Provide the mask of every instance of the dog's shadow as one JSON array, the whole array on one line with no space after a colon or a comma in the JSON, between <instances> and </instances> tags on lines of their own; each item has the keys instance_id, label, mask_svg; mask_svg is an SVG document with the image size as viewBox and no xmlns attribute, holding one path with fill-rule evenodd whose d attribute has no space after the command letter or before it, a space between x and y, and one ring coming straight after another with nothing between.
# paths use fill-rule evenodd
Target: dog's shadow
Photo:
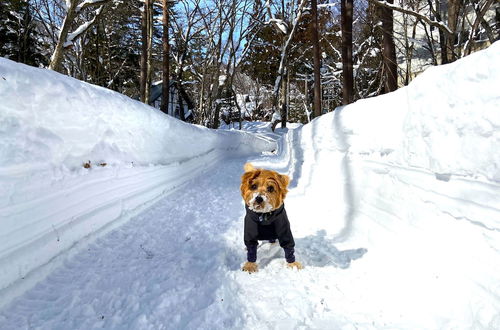
<instances>
[{"instance_id":1,"label":"dog's shadow","mask_svg":"<svg viewBox=\"0 0 500 330\"><path fill-rule=\"evenodd\" d=\"M326 238L326 230L320 230L314 235L296 239L296 245L295 249L296 260L300 262L306 267L310 266L317 267L321 267L332 266L343 269L349 268L352 261L363 257L367 250L363 248L344 250L342 251L336 248L332 239ZM273 244L264 241L260 243L257 251L259 268L263 269L270 264L273 260L280 259L284 259L284 252L277 242ZM235 264L230 268L236 268L240 266L241 258L234 260Z\"/></svg>"},{"instance_id":2,"label":"dog's shadow","mask_svg":"<svg viewBox=\"0 0 500 330\"><path fill-rule=\"evenodd\" d=\"M272 260L280 258L284 258L284 254L283 250L279 245L277 241L274 243L270 243L265 241L260 243L257 250L258 258L258 263L260 268L265 268Z\"/></svg>"},{"instance_id":3,"label":"dog's shadow","mask_svg":"<svg viewBox=\"0 0 500 330\"><path fill-rule=\"evenodd\" d=\"M296 254L297 260L303 263L305 267L310 266L319 267L332 266L345 269L349 267L352 261L363 257L367 250L368 249L363 248L344 250L342 251L336 248L333 242L333 239L327 239L325 230L320 230L314 235L296 239Z\"/></svg>"}]
</instances>

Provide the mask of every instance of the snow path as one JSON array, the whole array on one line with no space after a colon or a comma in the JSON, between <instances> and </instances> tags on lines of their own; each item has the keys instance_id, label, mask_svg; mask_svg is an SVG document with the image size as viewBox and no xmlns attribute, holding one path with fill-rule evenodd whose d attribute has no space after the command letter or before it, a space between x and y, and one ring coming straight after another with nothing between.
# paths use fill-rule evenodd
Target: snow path
<instances>
[{"instance_id":1,"label":"snow path","mask_svg":"<svg viewBox=\"0 0 500 330\"><path fill-rule=\"evenodd\" d=\"M249 159L238 158L221 162L125 224L97 240L68 260L40 283L0 311L0 329L90 329L95 328L118 329L130 328L135 329L213 329L249 327L253 322L262 322L261 327L273 326L279 323L296 326L313 315L324 302L304 303L309 290L304 281L310 277L309 271L298 272L286 269L282 249L264 245L259 251L260 273L251 275L241 272L240 268L246 254L242 240L242 223L244 208L239 192L243 164ZM351 259L363 255L363 250L337 254L341 268L347 267ZM328 259L315 255L314 250L297 255L310 258L309 265L329 263ZM275 162L275 166L290 160L286 157L266 156L259 160ZM319 248L327 241L323 233L308 244ZM266 304L258 308L260 299L267 299ZM304 239L297 238L297 244L305 244ZM324 290L311 283L313 290ZM293 289L304 286L305 292ZM286 149L285 141L281 140L281 147ZM267 134L271 138L278 138L273 134Z\"/></svg>"},{"instance_id":2,"label":"snow path","mask_svg":"<svg viewBox=\"0 0 500 330\"><path fill-rule=\"evenodd\" d=\"M213 311L222 311L235 306L229 296L224 303L218 288L225 283L228 271L238 271L245 254L240 237L237 244L228 247L226 232L233 226L240 228L241 219L244 215L244 209L239 192L239 179L245 159L232 159L208 168L202 175L186 184L122 226L99 239L68 260L59 268L0 313L0 329L38 328L49 329L85 329L100 327L121 329L126 328L197 328L213 315ZM241 322L233 318L236 313L227 314L229 325ZM271 133L270 138L277 137ZM219 321L221 316L216 312Z\"/></svg>"},{"instance_id":3,"label":"snow path","mask_svg":"<svg viewBox=\"0 0 500 330\"><path fill-rule=\"evenodd\" d=\"M208 172L162 200L126 224L93 243L84 251L75 256L0 314L0 329L40 328L51 329L130 328L153 329L196 328L214 316L220 317L220 312L237 306L218 291L221 286L225 284L228 270L237 270L244 255L241 244L228 248L225 234L234 224L239 223L244 210L240 200L238 178L242 170L243 159L226 161L223 166L213 168ZM233 319L234 313L229 313L228 327L242 321ZM220 184L221 178L227 178Z\"/></svg>"}]
</instances>

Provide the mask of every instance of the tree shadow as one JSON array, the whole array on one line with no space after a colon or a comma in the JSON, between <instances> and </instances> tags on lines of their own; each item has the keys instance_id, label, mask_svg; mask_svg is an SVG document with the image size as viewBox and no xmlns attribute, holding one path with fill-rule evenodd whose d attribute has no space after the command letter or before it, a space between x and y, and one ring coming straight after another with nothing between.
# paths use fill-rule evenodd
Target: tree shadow
<instances>
[{"instance_id":1,"label":"tree shadow","mask_svg":"<svg viewBox=\"0 0 500 330\"><path fill-rule=\"evenodd\" d=\"M298 130L294 130L290 133L294 135L292 135L292 143L289 147L290 159L289 158L288 169L292 179L291 183L290 181L289 189L293 189L297 187L298 183L301 178L302 174L304 159L304 153L303 149L300 145L301 132Z\"/></svg>"},{"instance_id":2,"label":"tree shadow","mask_svg":"<svg viewBox=\"0 0 500 330\"><path fill-rule=\"evenodd\" d=\"M302 238L296 240L297 261L298 260L303 263L306 267L309 266L319 267L332 266L344 269L348 268L353 260L361 258L367 251L367 249L363 248L344 250L342 251L336 248L334 244L334 239L327 239L325 230L320 230L315 235Z\"/></svg>"},{"instance_id":3,"label":"tree shadow","mask_svg":"<svg viewBox=\"0 0 500 330\"><path fill-rule=\"evenodd\" d=\"M345 180L343 187L344 191L344 196L346 211L344 218L345 220L345 224L342 230L336 236L335 241L340 242L345 240L352 230L356 207L355 202L355 198L352 186L353 186L353 177L349 161L348 154L350 145L347 140L346 135L343 131L341 119L345 106L342 106L335 109L334 122L334 127L336 136L338 143L338 150L344 153L344 157L342 159L342 170Z\"/></svg>"}]
</instances>

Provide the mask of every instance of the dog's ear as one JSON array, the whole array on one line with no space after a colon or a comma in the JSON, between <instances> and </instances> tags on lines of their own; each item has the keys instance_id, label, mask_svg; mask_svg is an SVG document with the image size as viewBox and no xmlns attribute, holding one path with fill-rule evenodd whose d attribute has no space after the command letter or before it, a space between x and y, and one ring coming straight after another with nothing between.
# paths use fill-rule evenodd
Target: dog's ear
<instances>
[{"instance_id":1,"label":"dog's ear","mask_svg":"<svg viewBox=\"0 0 500 330\"><path fill-rule=\"evenodd\" d=\"M255 170L254 166L250 163L246 163L244 166L244 171L246 172L250 172Z\"/></svg>"},{"instance_id":2,"label":"dog's ear","mask_svg":"<svg viewBox=\"0 0 500 330\"><path fill-rule=\"evenodd\" d=\"M257 170L253 169L255 170L248 171L243 174L241 178L241 185L240 187L242 196L244 196L245 192L249 190L249 186L251 181L255 178L259 176L261 172L261 170Z\"/></svg>"},{"instance_id":3,"label":"dog's ear","mask_svg":"<svg viewBox=\"0 0 500 330\"><path fill-rule=\"evenodd\" d=\"M288 187L290 180L288 176L287 175L279 174L278 176L278 180L280 187L280 188L285 189Z\"/></svg>"},{"instance_id":4,"label":"dog's ear","mask_svg":"<svg viewBox=\"0 0 500 330\"><path fill-rule=\"evenodd\" d=\"M278 183L280 190L282 194L282 198L286 198L285 197L288 191L287 187L288 187L290 180L288 176L287 175L279 174L277 175L278 179Z\"/></svg>"}]
</instances>

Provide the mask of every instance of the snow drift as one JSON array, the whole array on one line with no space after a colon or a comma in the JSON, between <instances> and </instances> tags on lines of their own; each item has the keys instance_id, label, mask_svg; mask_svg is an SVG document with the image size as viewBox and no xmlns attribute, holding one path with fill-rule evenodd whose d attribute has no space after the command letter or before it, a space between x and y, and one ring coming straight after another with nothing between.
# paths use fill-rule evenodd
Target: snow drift
<instances>
[{"instance_id":1,"label":"snow drift","mask_svg":"<svg viewBox=\"0 0 500 330\"><path fill-rule=\"evenodd\" d=\"M365 329L393 328L406 329L496 329L500 327L500 114L500 41L486 50L473 54L454 63L428 69L408 86L386 95L358 101L319 118L288 135L288 156L280 160L267 159L262 165L289 171L293 179L287 207L296 235L306 236L297 254L310 268L302 274L303 288L295 282L295 289L306 292L311 303L321 301L321 313L306 324L310 328L340 328L352 326ZM312 265L339 264L344 255L338 251L363 248L368 252L346 270L317 268L310 270ZM247 291L253 304L264 299ZM263 325L256 317L249 324ZM325 294L324 286L335 286ZM288 316L283 314L280 319L285 322ZM289 328L301 324L299 320Z\"/></svg>"},{"instance_id":2,"label":"snow drift","mask_svg":"<svg viewBox=\"0 0 500 330\"><path fill-rule=\"evenodd\" d=\"M215 131L200 126L190 125L170 117L155 109L110 90L78 81L51 71L30 67L0 57L0 221L2 228L0 235L0 289L4 288L68 248L84 237L119 219L124 219L165 192L177 187L224 157L257 153L275 148L275 143L268 139L240 132ZM91 168L83 168L85 162L90 162Z\"/></svg>"}]
</instances>

